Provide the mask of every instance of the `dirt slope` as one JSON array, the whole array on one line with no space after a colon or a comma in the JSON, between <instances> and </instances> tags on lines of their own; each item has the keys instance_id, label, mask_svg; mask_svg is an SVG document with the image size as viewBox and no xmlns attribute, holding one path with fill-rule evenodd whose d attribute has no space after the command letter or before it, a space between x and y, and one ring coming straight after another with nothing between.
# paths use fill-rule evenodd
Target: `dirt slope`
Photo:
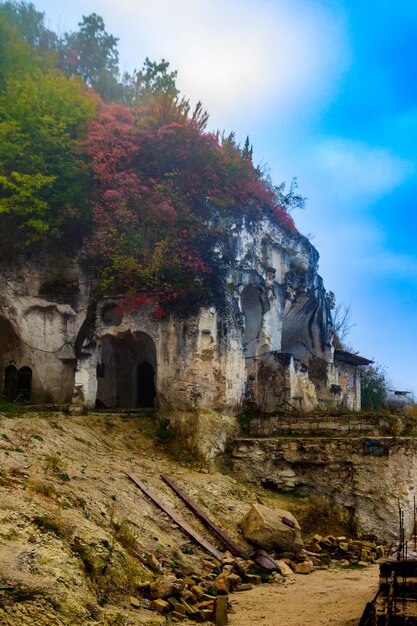
<instances>
[{"instance_id":1,"label":"dirt slope","mask_svg":"<svg viewBox=\"0 0 417 626\"><path fill-rule=\"evenodd\" d=\"M0 592L0 623L9 626L35 625L39 626L93 624L121 626L165 623L165 618L146 609L146 600L138 609L131 606L131 597L141 598L141 584L157 577L147 565L148 555L155 555L165 571L211 573L215 564L211 558L197 547L126 478L125 471L133 472L215 543L167 486L159 479L159 473L167 473L210 514L213 519L244 546L236 525L255 500L285 508L287 503L277 496L240 483L226 472L201 467L178 446L176 455L168 454L166 446L155 438L155 424L152 417L92 414L71 416L59 413L20 415L0 414L0 585L12 585L14 590ZM259 602L263 607L271 589L279 595L285 588L268 584L239 597L239 612L248 602L245 617L232 616L232 623L241 626L258 623L256 616ZM261 623L274 624L269 616ZM314 577L297 577L306 581Z\"/></svg>"}]
</instances>

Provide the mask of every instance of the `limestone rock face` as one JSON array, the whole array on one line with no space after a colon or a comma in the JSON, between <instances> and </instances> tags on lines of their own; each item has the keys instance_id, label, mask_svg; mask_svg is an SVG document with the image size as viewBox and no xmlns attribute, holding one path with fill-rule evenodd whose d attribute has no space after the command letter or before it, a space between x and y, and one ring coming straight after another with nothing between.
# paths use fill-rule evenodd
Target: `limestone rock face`
<instances>
[{"instance_id":1,"label":"limestone rock face","mask_svg":"<svg viewBox=\"0 0 417 626\"><path fill-rule=\"evenodd\" d=\"M271 509L263 505L255 504L241 521L240 525L244 538L250 542L255 544L266 550L278 549L284 551L297 553L303 549L303 542L301 536L301 529L296 519L290 512L279 509ZM284 523L283 519L290 522L291 526Z\"/></svg>"},{"instance_id":2,"label":"limestone rock face","mask_svg":"<svg viewBox=\"0 0 417 626\"><path fill-rule=\"evenodd\" d=\"M382 433L369 440L359 434L366 421L360 423L355 434L353 421L351 421L352 437L331 437L291 438L267 436L237 440L233 453L233 468L247 481L277 486L281 491L284 484L286 491L299 490L307 495L322 496L337 506L343 507L361 535L375 535L381 540L387 541L398 537L398 497L405 514L405 526L410 532L413 527L413 511L414 483L417 472L417 439L410 437L388 437Z\"/></svg>"}]
</instances>

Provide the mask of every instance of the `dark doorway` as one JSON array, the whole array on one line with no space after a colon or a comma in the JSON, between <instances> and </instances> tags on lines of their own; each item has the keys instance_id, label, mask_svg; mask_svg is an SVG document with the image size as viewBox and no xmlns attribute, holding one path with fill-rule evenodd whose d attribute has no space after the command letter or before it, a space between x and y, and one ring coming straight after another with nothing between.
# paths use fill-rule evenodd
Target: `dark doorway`
<instances>
[{"instance_id":1,"label":"dark doorway","mask_svg":"<svg viewBox=\"0 0 417 626\"><path fill-rule=\"evenodd\" d=\"M31 388L32 380L32 371L30 367L24 366L18 372L18 399L27 403L30 399Z\"/></svg>"},{"instance_id":2,"label":"dark doorway","mask_svg":"<svg viewBox=\"0 0 417 626\"><path fill-rule=\"evenodd\" d=\"M137 365L137 406L142 407L149 408L154 406L156 392L155 385L155 371L151 363L144 361Z\"/></svg>"},{"instance_id":3,"label":"dark doorway","mask_svg":"<svg viewBox=\"0 0 417 626\"><path fill-rule=\"evenodd\" d=\"M13 365L9 365L5 368L4 377L4 392L6 397L12 401L16 400L18 393L18 373L17 368Z\"/></svg>"},{"instance_id":4,"label":"dark doorway","mask_svg":"<svg viewBox=\"0 0 417 626\"><path fill-rule=\"evenodd\" d=\"M116 407L124 408L143 407L154 407L157 401L157 361L155 344L151 337L145 333L141 332L131 333L127 332L114 336L109 335L102 338L100 351L97 384L97 406L109 408Z\"/></svg>"}]
</instances>

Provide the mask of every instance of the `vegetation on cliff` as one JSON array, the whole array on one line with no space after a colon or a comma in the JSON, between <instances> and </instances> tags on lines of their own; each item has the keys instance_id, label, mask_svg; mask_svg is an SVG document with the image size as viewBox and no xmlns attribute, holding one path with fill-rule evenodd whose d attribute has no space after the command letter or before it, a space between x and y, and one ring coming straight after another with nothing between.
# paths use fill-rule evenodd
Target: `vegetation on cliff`
<instances>
[{"instance_id":1,"label":"vegetation on cliff","mask_svg":"<svg viewBox=\"0 0 417 626\"><path fill-rule=\"evenodd\" d=\"M245 217L252 221L266 215L291 231L295 231L294 223L287 211L288 206L303 201L291 190L286 196L283 186L275 187L252 162L252 149L248 140L242 148L233 136L206 131L208 116L199 102L193 111L188 102L180 96L175 84L176 72L170 72L166 60L156 63L146 59L141 71L120 76L116 38L106 32L102 18L95 14L83 18L78 31L60 36L46 28L43 15L31 4L7 1L0 5L0 232L4 248L28 252L47 249L74 254L82 249L102 288L133 296L151 298L161 304L199 302L212 296L228 264L227 236L231 222Z\"/></svg>"}]
</instances>

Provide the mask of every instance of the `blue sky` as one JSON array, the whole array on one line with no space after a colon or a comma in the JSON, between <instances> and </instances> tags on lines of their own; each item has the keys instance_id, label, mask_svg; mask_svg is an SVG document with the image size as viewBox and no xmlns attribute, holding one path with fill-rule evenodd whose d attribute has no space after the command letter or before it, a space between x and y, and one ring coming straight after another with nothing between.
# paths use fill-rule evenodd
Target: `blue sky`
<instances>
[{"instance_id":1,"label":"blue sky","mask_svg":"<svg viewBox=\"0 0 417 626\"><path fill-rule=\"evenodd\" d=\"M211 114L211 127L234 131L242 142L248 134L254 146L255 161L267 167L274 182L289 181L296 175L301 193L308 198L306 209L293 215L300 231L311 236L321 255L320 272L328 289L334 290L338 301L351 306L354 325L347 342L362 354L386 365L394 388L417 390L416 362L417 358L417 153L417 0L294 0L92 0L34 0L37 9L45 12L51 27L62 31L75 29L82 16L96 11L104 18L108 32L118 36L121 66L127 69L140 68L146 55L155 60L165 57L178 72L178 86L193 103L200 99Z\"/></svg>"}]
</instances>

